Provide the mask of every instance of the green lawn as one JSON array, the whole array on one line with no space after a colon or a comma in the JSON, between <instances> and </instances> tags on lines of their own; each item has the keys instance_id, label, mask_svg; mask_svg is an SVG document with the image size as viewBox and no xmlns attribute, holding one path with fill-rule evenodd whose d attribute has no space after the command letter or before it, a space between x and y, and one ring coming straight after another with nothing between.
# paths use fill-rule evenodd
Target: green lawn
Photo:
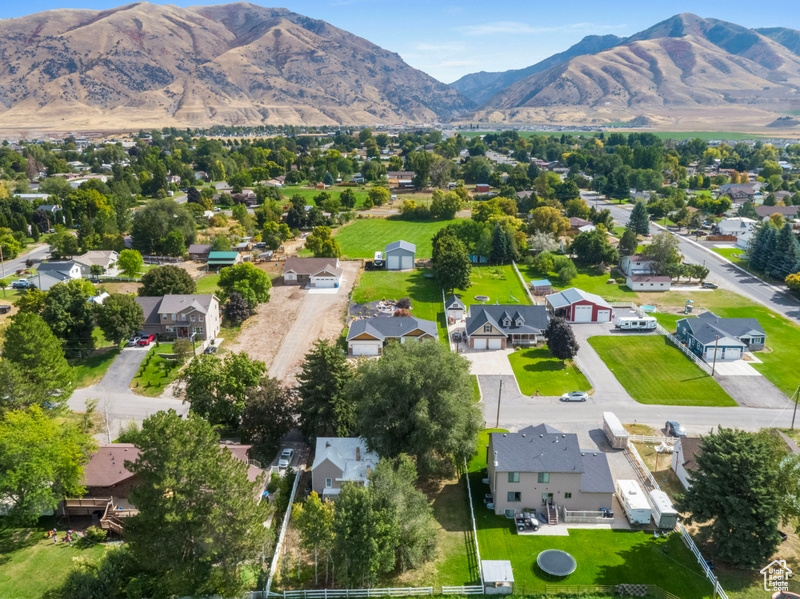
<instances>
[{"instance_id":1,"label":"green lawn","mask_svg":"<svg viewBox=\"0 0 800 599\"><path fill-rule=\"evenodd\" d=\"M588 391L591 386L583 374L572 361L564 361L553 357L547 347L537 348L519 350L509 355L509 359L522 394L527 395L533 395L537 392L544 396L557 396L572 391Z\"/></svg>"},{"instance_id":2,"label":"green lawn","mask_svg":"<svg viewBox=\"0 0 800 599\"><path fill-rule=\"evenodd\" d=\"M353 290L352 301L358 303L365 303L383 299L396 300L407 297L411 299L412 305L411 314L419 318L435 321L438 327L440 339L447 341L447 335L442 293L435 279L425 277L426 270L403 271L403 272L379 270L363 272L357 287Z\"/></svg>"},{"instance_id":3,"label":"green lawn","mask_svg":"<svg viewBox=\"0 0 800 599\"><path fill-rule=\"evenodd\" d=\"M219 273L211 273L199 277L196 281L196 293L201 294L214 294L218 293L218 289L217 285L219 278Z\"/></svg>"},{"instance_id":4,"label":"green lawn","mask_svg":"<svg viewBox=\"0 0 800 599\"><path fill-rule=\"evenodd\" d=\"M465 305L485 303L492 304L515 304L530 305L531 301L514 270L512 264L502 266L477 266L472 268L470 280L471 286L460 294ZM489 296L488 302L480 302L473 298L480 295Z\"/></svg>"},{"instance_id":5,"label":"green lawn","mask_svg":"<svg viewBox=\"0 0 800 599\"><path fill-rule=\"evenodd\" d=\"M367 196L366 188L362 187L342 187L334 186L325 190L320 190L299 185L293 186L286 186L281 189L284 199L284 204L289 202L292 196L299 195L305 199L308 205L316 205L314 198L324 191L332 197L338 198L344 189L351 189L355 192L356 198L355 210L361 208Z\"/></svg>"},{"instance_id":6,"label":"green lawn","mask_svg":"<svg viewBox=\"0 0 800 599\"><path fill-rule=\"evenodd\" d=\"M634 336L601 336L588 338L589 343L598 353L623 386L636 401L645 404L714 406L736 406L735 402L719 385L713 378L702 370L663 336L638 335Z\"/></svg>"},{"instance_id":7,"label":"green lawn","mask_svg":"<svg viewBox=\"0 0 800 599\"><path fill-rule=\"evenodd\" d=\"M476 403L480 402L481 398L481 394L480 387L477 375L470 375L471 382L472 386L473 400Z\"/></svg>"},{"instance_id":8,"label":"green lawn","mask_svg":"<svg viewBox=\"0 0 800 599\"><path fill-rule=\"evenodd\" d=\"M63 583L68 573L74 566L74 559L78 558L99 559L107 550L103 545L85 549L60 543L54 546L52 542L45 538L45 530L53 528L55 521L50 518L42 518L37 526L23 529L7 528L0 528L0 597L12 599L37 599L46 596L47 592L55 589ZM59 526L60 534L64 534L64 526Z\"/></svg>"},{"instance_id":9,"label":"green lawn","mask_svg":"<svg viewBox=\"0 0 800 599\"><path fill-rule=\"evenodd\" d=\"M162 358L159 354L171 354L173 347L173 343L162 343L152 346L139 371L131 382L131 387L135 393L153 397L160 395L169 384L174 381L179 371L175 361Z\"/></svg>"},{"instance_id":10,"label":"green lawn","mask_svg":"<svg viewBox=\"0 0 800 599\"><path fill-rule=\"evenodd\" d=\"M72 361L70 362L75 373L77 387L80 388L95 384L101 380L114 360L120 352L120 347L109 346L98 350L90 357Z\"/></svg>"},{"instance_id":11,"label":"green lawn","mask_svg":"<svg viewBox=\"0 0 800 599\"><path fill-rule=\"evenodd\" d=\"M493 431L485 431L480 434L477 452L469 467L481 559L488 560L510 560L513 568L516 594L542 593L547 584L594 585L612 585L620 583L653 584L684 599L699 599L712 596L712 589L702 573L694 557L676 534L654 539L651 532L573 529L567 537L536 535L516 535L511 520L494 514L484 506L482 498L489 488L480 481L485 476L486 456L485 448L488 443L488 433ZM565 579L555 580L540 572L535 563L537 554L546 549L562 549L574 556L578 565L577 571Z\"/></svg>"},{"instance_id":12,"label":"green lawn","mask_svg":"<svg viewBox=\"0 0 800 599\"><path fill-rule=\"evenodd\" d=\"M394 218L367 218L357 219L346 225L335 230L335 236L340 245L343 258L366 258L371 259L376 251L384 251L386 245L394 241L403 240L416 245L416 258L430 258L432 251L432 238L441 228L456 221L413 222Z\"/></svg>"},{"instance_id":13,"label":"green lawn","mask_svg":"<svg viewBox=\"0 0 800 599\"><path fill-rule=\"evenodd\" d=\"M596 294L609 301L627 301L636 302L639 294L629 289L625 284L607 283L614 278L612 274L601 272L591 268L577 267L578 275L567 287L575 287L587 292ZM565 288L559 285L555 273L543 273L529 266L519 265L520 271L526 281L541 279L550 279L554 290L561 290Z\"/></svg>"}]
</instances>

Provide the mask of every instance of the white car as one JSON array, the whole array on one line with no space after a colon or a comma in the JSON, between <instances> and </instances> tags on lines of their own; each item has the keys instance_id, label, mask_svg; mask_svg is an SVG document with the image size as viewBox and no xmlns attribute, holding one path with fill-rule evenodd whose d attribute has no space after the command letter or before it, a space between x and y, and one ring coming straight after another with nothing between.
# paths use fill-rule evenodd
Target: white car
<instances>
[{"instance_id":1,"label":"white car","mask_svg":"<svg viewBox=\"0 0 800 599\"><path fill-rule=\"evenodd\" d=\"M294 450L289 448L285 448L281 454L278 462L278 466L281 470L289 467L292 461L294 453Z\"/></svg>"},{"instance_id":2,"label":"white car","mask_svg":"<svg viewBox=\"0 0 800 599\"><path fill-rule=\"evenodd\" d=\"M576 391L574 392L567 393L561 396L560 401L567 402L585 402L588 398L588 393Z\"/></svg>"}]
</instances>

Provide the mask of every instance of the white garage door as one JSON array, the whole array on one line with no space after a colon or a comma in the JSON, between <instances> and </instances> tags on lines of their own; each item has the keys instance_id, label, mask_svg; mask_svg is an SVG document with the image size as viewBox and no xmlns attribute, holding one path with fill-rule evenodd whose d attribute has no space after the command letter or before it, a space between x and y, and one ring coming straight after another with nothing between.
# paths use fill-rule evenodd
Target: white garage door
<instances>
[{"instance_id":1,"label":"white garage door","mask_svg":"<svg viewBox=\"0 0 800 599\"><path fill-rule=\"evenodd\" d=\"M473 340L473 348L476 349L486 349L487 347L487 341L488 340L479 338Z\"/></svg>"},{"instance_id":2,"label":"white garage door","mask_svg":"<svg viewBox=\"0 0 800 599\"><path fill-rule=\"evenodd\" d=\"M706 351L706 356L705 360L708 362L714 361L715 349L712 347ZM716 359L721 360L723 356L723 350L719 347L716 351Z\"/></svg>"},{"instance_id":3,"label":"white garage door","mask_svg":"<svg viewBox=\"0 0 800 599\"><path fill-rule=\"evenodd\" d=\"M379 348L377 344L371 343L354 343L350 345L352 350L352 355L357 356L375 356L379 355Z\"/></svg>"},{"instance_id":4,"label":"white garage door","mask_svg":"<svg viewBox=\"0 0 800 599\"><path fill-rule=\"evenodd\" d=\"M491 349L501 349L502 347L502 339L489 339L488 342L488 348Z\"/></svg>"},{"instance_id":5,"label":"white garage door","mask_svg":"<svg viewBox=\"0 0 800 599\"><path fill-rule=\"evenodd\" d=\"M726 348L724 355L724 360L728 361L729 360L736 360L741 359L741 348Z\"/></svg>"},{"instance_id":6,"label":"white garage door","mask_svg":"<svg viewBox=\"0 0 800 599\"><path fill-rule=\"evenodd\" d=\"M312 286L319 288L331 288L335 287L337 280L335 277L313 277L312 280Z\"/></svg>"},{"instance_id":7,"label":"white garage door","mask_svg":"<svg viewBox=\"0 0 800 599\"><path fill-rule=\"evenodd\" d=\"M600 322L607 322L611 320L611 311L609 310L598 310L598 314L597 321Z\"/></svg>"},{"instance_id":8,"label":"white garage door","mask_svg":"<svg viewBox=\"0 0 800 599\"><path fill-rule=\"evenodd\" d=\"M574 311L574 321L579 323L592 322L592 316L593 306L575 306Z\"/></svg>"},{"instance_id":9,"label":"white garage door","mask_svg":"<svg viewBox=\"0 0 800 599\"><path fill-rule=\"evenodd\" d=\"M413 269L414 265L414 261L413 256L402 256L402 266L401 268L405 270L409 269Z\"/></svg>"},{"instance_id":10,"label":"white garage door","mask_svg":"<svg viewBox=\"0 0 800 599\"><path fill-rule=\"evenodd\" d=\"M388 257L387 262L387 268L390 270L396 270L400 269L400 257L392 255Z\"/></svg>"}]
</instances>

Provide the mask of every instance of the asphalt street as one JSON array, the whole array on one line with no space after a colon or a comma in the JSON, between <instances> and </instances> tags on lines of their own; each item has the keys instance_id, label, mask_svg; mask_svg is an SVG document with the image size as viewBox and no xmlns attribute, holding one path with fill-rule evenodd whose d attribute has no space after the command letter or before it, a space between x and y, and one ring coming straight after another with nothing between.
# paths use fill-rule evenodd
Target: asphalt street
<instances>
[{"instance_id":1,"label":"asphalt street","mask_svg":"<svg viewBox=\"0 0 800 599\"><path fill-rule=\"evenodd\" d=\"M17 258L10 260L5 260L0 269L0 278L4 278L13 275L16 271L26 268L26 261L30 259L36 262L40 262L49 255L49 245L44 244L33 247L31 251Z\"/></svg>"}]
</instances>

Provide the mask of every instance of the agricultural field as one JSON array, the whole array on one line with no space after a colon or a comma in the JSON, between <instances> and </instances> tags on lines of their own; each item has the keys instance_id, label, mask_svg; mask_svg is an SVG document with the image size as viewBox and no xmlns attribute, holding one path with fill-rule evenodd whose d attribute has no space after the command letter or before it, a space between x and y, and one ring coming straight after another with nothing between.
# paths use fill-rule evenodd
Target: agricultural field
<instances>
[{"instance_id":1,"label":"agricultural field","mask_svg":"<svg viewBox=\"0 0 800 599\"><path fill-rule=\"evenodd\" d=\"M417 222L402 220L395 218L368 218L357 219L346 225L335 230L334 234L341 248L343 259L371 259L376 251L383 251L387 244L401 239L416 245L416 259L430 258L432 251L432 238L441 228L456 221Z\"/></svg>"}]
</instances>

